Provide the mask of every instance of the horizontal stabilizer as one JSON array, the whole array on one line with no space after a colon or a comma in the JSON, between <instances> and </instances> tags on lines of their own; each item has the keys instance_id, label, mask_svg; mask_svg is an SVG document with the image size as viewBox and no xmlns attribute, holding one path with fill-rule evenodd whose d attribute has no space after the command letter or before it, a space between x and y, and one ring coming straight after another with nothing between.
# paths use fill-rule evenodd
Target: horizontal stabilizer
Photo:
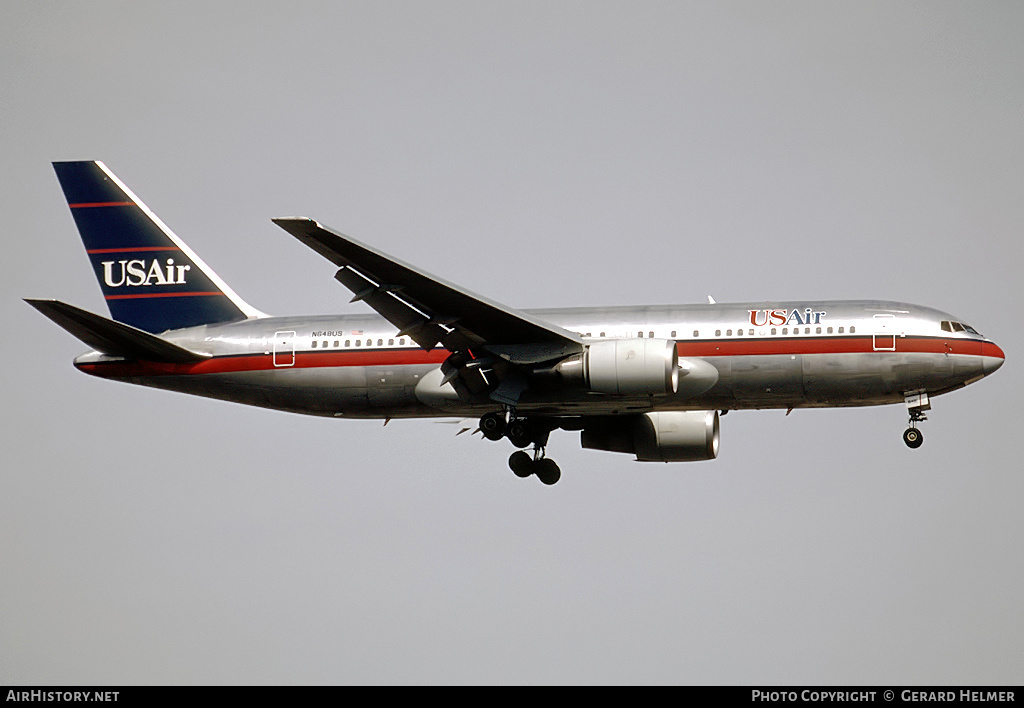
<instances>
[{"instance_id":1,"label":"horizontal stabilizer","mask_svg":"<svg viewBox=\"0 0 1024 708\"><path fill-rule=\"evenodd\" d=\"M157 336L131 326L111 320L59 301L25 299L26 302L87 345L105 354L133 359L174 363L189 363L208 359L207 355L196 353L171 343Z\"/></svg>"}]
</instances>

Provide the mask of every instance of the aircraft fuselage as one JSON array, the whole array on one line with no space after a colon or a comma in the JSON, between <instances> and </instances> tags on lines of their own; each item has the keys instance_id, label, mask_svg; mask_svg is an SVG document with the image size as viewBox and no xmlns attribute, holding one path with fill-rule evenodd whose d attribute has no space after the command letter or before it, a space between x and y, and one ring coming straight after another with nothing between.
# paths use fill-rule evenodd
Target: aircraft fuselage
<instances>
[{"instance_id":1,"label":"aircraft fuselage","mask_svg":"<svg viewBox=\"0 0 1024 708\"><path fill-rule=\"evenodd\" d=\"M981 335L962 328L958 318L927 307L884 301L801 301L793 302L528 310L530 314L581 335L588 342L620 338L656 338L674 341L683 367L691 363L711 365L682 375L678 392L664 395L610 396L539 376L539 384L526 389L517 406L520 412L558 416L595 415L663 410L750 409L855 406L902 403L909 392L923 391L933 396L964 386L997 369L1003 361L1003 351ZM203 362L180 364L127 361L93 352L76 359L76 366L87 373L149 386L311 415L376 418L475 416L494 408L493 402L464 403L434 375L449 353L441 348L427 352L385 320L373 315L273 317L164 332L163 339L211 357Z\"/></svg>"}]
</instances>

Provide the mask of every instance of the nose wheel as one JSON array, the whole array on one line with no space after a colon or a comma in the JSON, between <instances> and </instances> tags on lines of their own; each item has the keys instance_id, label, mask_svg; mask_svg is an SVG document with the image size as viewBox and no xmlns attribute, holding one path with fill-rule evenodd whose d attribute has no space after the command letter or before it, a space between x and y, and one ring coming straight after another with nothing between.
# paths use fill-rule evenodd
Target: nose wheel
<instances>
[{"instance_id":1,"label":"nose wheel","mask_svg":"<svg viewBox=\"0 0 1024 708\"><path fill-rule=\"evenodd\" d=\"M915 427L910 427L903 433L903 439L908 448L915 449L919 447L923 444L923 435L920 430Z\"/></svg>"},{"instance_id":2,"label":"nose wheel","mask_svg":"<svg viewBox=\"0 0 1024 708\"><path fill-rule=\"evenodd\" d=\"M927 419L924 411L930 409L930 405L928 401L927 394L917 394L913 396L908 396L906 400L909 414L909 426L905 431L903 435L903 439L906 445L912 449L918 449L923 443L923 434L917 427L918 423Z\"/></svg>"}]
</instances>

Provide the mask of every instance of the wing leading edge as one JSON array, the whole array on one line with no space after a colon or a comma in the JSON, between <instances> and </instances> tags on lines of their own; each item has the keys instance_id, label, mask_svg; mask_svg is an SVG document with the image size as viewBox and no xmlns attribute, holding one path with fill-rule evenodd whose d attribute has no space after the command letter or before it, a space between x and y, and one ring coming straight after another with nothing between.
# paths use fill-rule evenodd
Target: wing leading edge
<instances>
[{"instance_id":1,"label":"wing leading edge","mask_svg":"<svg viewBox=\"0 0 1024 708\"><path fill-rule=\"evenodd\" d=\"M566 356L584 350L581 336L523 312L482 297L303 217L273 218L276 224L339 267L335 278L355 294L351 301L363 301L398 328L400 334L408 336L428 351L440 345L454 353L476 348L486 350L513 364L536 363Z\"/></svg>"}]
</instances>

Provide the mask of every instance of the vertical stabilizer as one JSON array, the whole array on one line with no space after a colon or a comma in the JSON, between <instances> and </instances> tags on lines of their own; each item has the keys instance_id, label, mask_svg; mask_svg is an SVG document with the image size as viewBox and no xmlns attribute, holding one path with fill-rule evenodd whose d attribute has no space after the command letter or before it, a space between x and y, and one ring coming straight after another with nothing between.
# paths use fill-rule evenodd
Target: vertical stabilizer
<instances>
[{"instance_id":1,"label":"vertical stabilizer","mask_svg":"<svg viewBox=\"0 0 1024 708\"><path fill-rule=\"evenodd\" d=\"M54 167L88 254L111 315L115 320L152 333L205 324L231 322L261 315L238 296L100 161L54 162Z\"/></svg>"}]
</instances>

